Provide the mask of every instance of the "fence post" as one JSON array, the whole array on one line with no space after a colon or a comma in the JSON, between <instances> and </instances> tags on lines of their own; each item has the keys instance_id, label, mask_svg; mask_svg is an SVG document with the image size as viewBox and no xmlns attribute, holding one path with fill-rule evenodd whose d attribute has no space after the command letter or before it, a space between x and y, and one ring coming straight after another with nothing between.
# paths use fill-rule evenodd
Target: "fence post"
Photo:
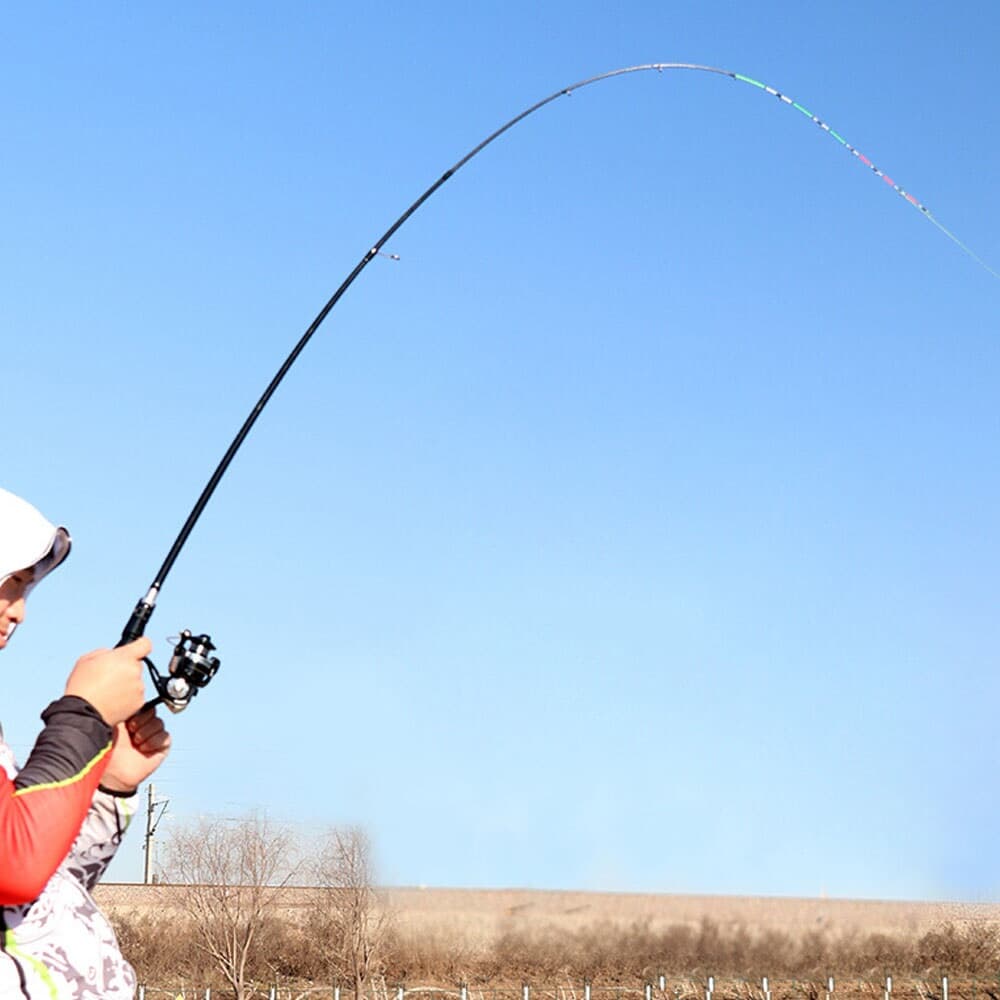
<instances>
[{"instance_id":1,"label":"fence post","mask_svg":"<svg viewBox=\"0 0 1000 1000\"><path fill-rule=\"evenodd\" d=\"M138 1000L145 1000L145 988L142 984L138 988Z\"/></svg>"},{"instance_id":2,"label":"fence post","mask_svg":"<svg viewBox=\"0 0 1000 1000\"><path fill-rule=\"evenodd\" d=\"M468 988L466 983L462 983L460 987L460 1000L468 1000Z\"/></svg>"},{"instance_id":3,"label":"fence post","mask_svg":"<svg viewBox=\"0 0 1000 1000\"><path fill-rule=\"evenodd\" d=\"M715 983L714 976L710 975L708 978L706 992L706 1000L713 1000L713 996Z\"/></svg>"},{"instance_id":4,"label":"fence post","mask_svg":"<svg viewBox=\"0 0 1000 1000\"><path fill-rule=\"evenodd\" d=\"M887 975L886 977L884 995L884 1000L891 1000L892 986L892 979L891 975Z\"/></svg>"},{"instance_id":5,"label":"fence post","mask_svg":"<svg viewBox=\"0 0 1000 1000\"><path fill-rule=\"evenodd\" d=\"M665 991L666 985L666 978L664 974L660 974L659 979L659 988L661 992Z\"/></svg>"},{"instance_id":6,"label":"fence post","mask_svg":"<svg viewBox=\"0 0 1000 1000\"><path fill-rule=\"evenodd\" d=\"M771 992L769 989L769 980L767 976L763 976L762 979L762 991L764 996L764 1000L771 1000Z\"/></svg>"},{"instance_id":7,"label":"fence post","mask_svg":"<svg viewBox=\"0 0 1000 1000\"><path fill-rule=\"evenodd\" d=\"M205 994L205 1000L211 1000L211 989L210 987L206 987Z\"/></svg>"},{"instance_id":8,"label":"fence post","mask_svg":"<svg viewBox=\"0 0 1000 1000\"><path fill-rule=\"evenodd\" d=\"M272 985L269 990L269 1000L276 1000L276 986Z\"/></svg>"},{"instance_id":9,"label":"fence post","mask_svg":"<svg viewBox=\"0 0 1000 1000\"><path fill-rule=\"evenodd\" d=\"M335 985L333 991L333 1000L341 1000L340 995L341 991L339 985Z\"/></svg>"},{"instance_id":10,"label":"fence post","mask_svg":"<svg viewBox=\"0 0 1000 1000\"><path fill-rule=\"evenodd\" d=\"M522 1000L530 1000L530 986L525 982L522 986Z\"/></svg>"},{"instance_id":11,"label":"fence post","mask_svg":"<svg viewBox=\"0 0 1000 1000\"><path fill-rule=\"evenodd\" d=\"M584 986L584 1000L591 1000L591 985L589 981L585 981Z\"/></svg>"},{"instance_id":12,"label":"fence post","mask_svg":"<svg viewBox=\"0 0 1000 1000\"><path fill-rule=\"evenodd\" d=\"M834 991L835 984L833 976L829 976L827 982L826 1000L832 1000L832 995Z\"/></svg>"},{"instance_id":13,"label":"fence post","mask_svg":"<svg viewBox=\"0 0 1000 1000\"><path fill-rule=\"evenodd\" d=\"M949 993L948 976L945 974L942 978L942 1000L949 1000Z\"/></svg>"},{"instance_id":14,"label":"fence post","mask_svg":"<svg viewBox=\"0 0 1000 1000\"><path fill-rule=\"evenodd\" d=\"M397 987L397 1000L404 1000L404 988L402 984Z\"/></svg>"},{"instance_id":15,"label":"fence post","mask_svg":"<svg viewBox=\"0 0 1000 1000\"><path fill-rule=\"evenodd\" d=\"M646 983L644 993L645 991L645 1000L652 1000L652 983Z\"/></svg>"}]
</instances>

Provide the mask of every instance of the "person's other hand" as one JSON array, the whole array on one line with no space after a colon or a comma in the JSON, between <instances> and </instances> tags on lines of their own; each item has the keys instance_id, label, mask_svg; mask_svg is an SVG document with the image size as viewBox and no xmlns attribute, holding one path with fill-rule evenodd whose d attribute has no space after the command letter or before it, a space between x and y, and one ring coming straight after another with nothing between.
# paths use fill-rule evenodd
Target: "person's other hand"
<instances>
[{"instance_id":1,"label":"person's other hand","mask_svg":"<svg viewBox=\"0 0 1000 1000\"><path fill-rule=\"evenodd\" d=\"M167 756L171 743L171 737L154 708L148 708L117 726L110 760L101 782L103 787L111 791L131 793L160 766Z\"/></svg>"}]
</instances>

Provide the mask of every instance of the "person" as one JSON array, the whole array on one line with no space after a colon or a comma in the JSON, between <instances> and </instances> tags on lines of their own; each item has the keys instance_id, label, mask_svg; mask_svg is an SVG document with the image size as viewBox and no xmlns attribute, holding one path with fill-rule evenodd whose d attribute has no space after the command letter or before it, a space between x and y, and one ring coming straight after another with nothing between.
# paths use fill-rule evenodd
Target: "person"
<instances>
[{"instance_id":1,"label":"person","mask_svg":"<svg viewBox=\"0 0 1000 1000\"><path fill-rule=\"evenodd\" d=\"M140 712L144 702L143 658L151 651L150 640L143 638L117 649L98 649L80 658L69 675L63 694L41 713L44 726L22 768L0 735L0 998L35 1000L117 1000L135 995L135 973L120 953L113 930L90 894L115 853L133 812L136 787L162 763L170 748L170 736L152 708ZM71 547L70 535L21 498L0 488L0 651L6 648L25 619L25 602L31 590L66 559Z\"/></svg>"}]
</instances>

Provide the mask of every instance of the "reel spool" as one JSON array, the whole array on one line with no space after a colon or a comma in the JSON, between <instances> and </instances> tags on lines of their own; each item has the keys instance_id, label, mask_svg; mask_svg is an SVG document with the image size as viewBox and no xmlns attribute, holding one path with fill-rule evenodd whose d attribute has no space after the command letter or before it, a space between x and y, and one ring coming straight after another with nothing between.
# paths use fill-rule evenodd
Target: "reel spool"
<instances>
[{"instance_id":1,"label":"reel spool","mask_svg":"<svg viewBox=\"0 0 1000 1000\"><path fill-rule=\"evenodd\" d=\"M202 687L206 687L221 666L219 658L211 655L216 648L207 634L195 635L185 629L177 638L166 675L160 673L148 656L145 661L158 696L144 707L162 703L175 714L184 710Z\"/></svg>"}]
</instances>

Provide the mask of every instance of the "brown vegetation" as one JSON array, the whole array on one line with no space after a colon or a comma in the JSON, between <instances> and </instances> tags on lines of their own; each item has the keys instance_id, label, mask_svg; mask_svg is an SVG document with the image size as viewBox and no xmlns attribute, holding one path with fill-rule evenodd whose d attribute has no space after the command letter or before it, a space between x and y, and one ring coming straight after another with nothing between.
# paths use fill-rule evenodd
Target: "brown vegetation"
<instances>
[{"instance_id":1,"label":"brown vegetation","mask_svg":"<svg viewBox=\"0 0 1000 1000\"><path fill-rule=\"evenodd\" d=\"M702 1000L708 975L718 977L717 1000L762 1000L761 977L770 976L772 1000L788 997L823 999L828 975L837 977L836 997L849 994L883 1000L885 975L896 977L892 999L939 1000L941 974L953 977L952 1000L969 1000L961 981L974 977L983 981L976 993L984 1000L995 1000L1000 993L1000 932L988 924L950 925L912 937L851 933L836 937L820 931L797 936L772 930L756 934L743 926L725 930L707 919L698 926L678 925L654 932L640 923L629 928L598 924L576 931L507 931L490 948L474 949L437 937L425 939L389 932L382 951L381 982L456 986L466 982L474 989L517 986L522 982L577 985L576 1000L581 1000L583 982L628 988L640 999L643 984L664 975L669 983L665 994L656 989L654 1000L680 1000L692 989L696 1000ZM140 983L169 984L184 981L212 985L218 978L192 924L174 915L117 916L115 923L124 950L136 967ZM270 917L248 962L247 979L260 985L278 982L331 983L329 947L316 933L312 919ZM353 984L344 976L344 997L353 999Z\"/></svg>"},{"instance_id":2,"label":"brown vegetation","mask_svg":"<svg viewBox=\"0 0 1000 1000\"><path fill-rule=\"evenodd\" d=\"M177 830L169 841L166 874L180 889L179 902L191 932L188 936L191 949L210 962L237 1000L253 995L252 958L266 951L259 940L270 928L277 894L292 872L293 842L287 831L270 824L266 818L252 814L233 825L204 820L195 825Z\"/></svg>"},{"instance_id":3,"label":"brown vegetation","mask_svg":"<svg viewBox=\"0 0 1000 1000\"><path fill-rule=\"evenodd\" d=\"M314 893L302 931L312 949L323 955L322 971L325 980L339 979L350 983L357 998L363 996L370 981L381 976L384 970L384 952L389 926L389 915L380 903L374 884L369 838L362 829L352 827L329 831L312 867Z\"/></svg>"}]
</instances>

